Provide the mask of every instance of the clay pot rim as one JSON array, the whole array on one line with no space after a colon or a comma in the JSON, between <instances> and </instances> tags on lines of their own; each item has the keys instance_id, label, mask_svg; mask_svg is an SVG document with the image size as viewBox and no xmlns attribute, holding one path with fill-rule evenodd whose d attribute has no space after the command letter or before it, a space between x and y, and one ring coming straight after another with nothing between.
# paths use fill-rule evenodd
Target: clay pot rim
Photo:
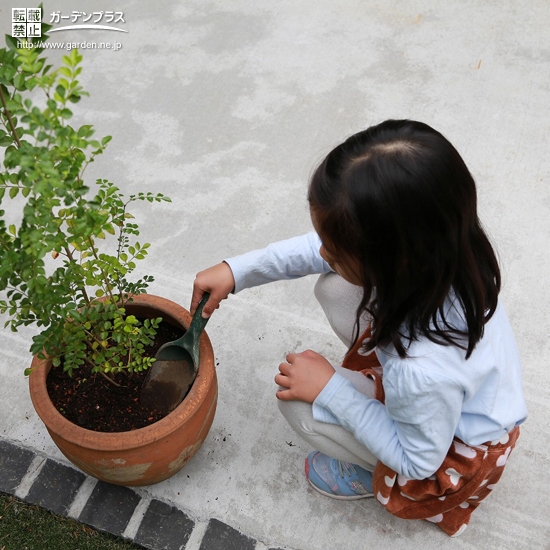
<instances>
[{"instance_id":1,"label":"clay pot rim","mask_svg":"<svg viewBox=\"0 0 550 550\"><path fill-rule=\"evenodd\" d=\"M45 383L47 375L52 365L50 361L42 360L35 356L32 362L33 371L29 377L30 393L34 408L41 419L48 419L47 425L56 424L55 432L68 441L91 449L116 450L141 447L146 443L152 443L168 436L196 413L199 408L215 374L214 355L211 343L205 330L200 339L200 359L197 377L186 397L176 409L160 420L148 426L134 430L122 432L99 432L80 427L66 419L55 407L49 397ZM164 311L186 328L190 326L192 316L184 307L168 299L150 294L141 294L133 298L132 304L140 305L158 310L161 317Z\"/></svg>"}]
</instances>

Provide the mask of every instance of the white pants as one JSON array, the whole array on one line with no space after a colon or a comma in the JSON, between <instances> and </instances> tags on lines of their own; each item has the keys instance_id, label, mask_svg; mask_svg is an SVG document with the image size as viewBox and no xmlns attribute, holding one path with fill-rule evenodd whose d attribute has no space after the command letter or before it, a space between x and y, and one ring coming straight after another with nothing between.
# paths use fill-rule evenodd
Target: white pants
<instances>
[{"instance_id":1,"label":"white pants","mask_svg":"<svg viewBox=\"0 0 550 550\"><path fill-rule=\"evenodd\" d=\"M282 401L278 400L279 410L297 434L316 449L334 458L358 465L372 472L378 461L374 455L348 431L343 426L319 422L313 418L312 405L301 401ZM362 289L347 282L335 273L327 273L320 276L315 286L315 295L323 309L331 327L344 344L349 347L352 339L357 307L362 297ZM335 366L337 372L352 382L359 391L369 397L374 397L374 382L360 373ZM368 318L361 318L360 335L364 332L368 323Z\"/></svg>"}]
</instances>

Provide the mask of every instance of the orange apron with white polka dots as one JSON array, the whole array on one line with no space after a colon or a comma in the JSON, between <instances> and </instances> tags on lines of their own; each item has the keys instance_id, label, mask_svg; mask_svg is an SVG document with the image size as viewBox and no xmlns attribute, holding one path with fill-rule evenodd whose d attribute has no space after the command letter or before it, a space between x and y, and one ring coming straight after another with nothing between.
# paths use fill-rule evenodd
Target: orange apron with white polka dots
<instances>
[{"instance_id":1,"label":"orange apron with white polka dots","mask_svg":"<svg viewBox=\"0 0 550 550\"><path fill-rule=\"evenodd\" d=\"M399 474L379 461L376 467L373 478L373 489L376 500L395 516L404 519L423 519L434 523L450 536L458 536L466 529L472 513L483 500L491 493L502 474L507 460L519 436L519 426L497 441L489 442L482 445L470 446L455 438L441 466L431 477L421 480L410 480ZM363 373L375 382L377 399L384 403L384 392L381 378L375 368L380 366L374 352L365 355L361 348L364 341L370 337L370 327L344 358L343 366Z\"/></svg>"}]
</instances>

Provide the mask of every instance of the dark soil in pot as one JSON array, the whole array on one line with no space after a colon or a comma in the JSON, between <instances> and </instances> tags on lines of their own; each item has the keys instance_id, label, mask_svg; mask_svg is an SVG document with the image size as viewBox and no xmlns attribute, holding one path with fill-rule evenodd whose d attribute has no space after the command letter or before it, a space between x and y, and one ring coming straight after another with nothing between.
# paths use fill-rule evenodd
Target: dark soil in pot
<instances>
[{"instance_id":1,"label":"dark soil in pot","mask_svg":"<svg viewBox=\"0 0 550 550\"><path fill-rule=\"evenodd\" d=\"M59 367L50 369L47 379L47 388L49 396L57 410L72 423L90 430L102 432L121 432L135 430L159 421L165 414L142 406L139 401L141 386L148 371L136 372L129 375L125 373L108 374L120 387L115 386L98 373L92 374L90 367L81 367L70 377ZM184 334L183 330L162 321L158 329L154 344L147 351L147 356L154 357L159 347L165 343L178 339Z\"/></svg>"}]
</instances>

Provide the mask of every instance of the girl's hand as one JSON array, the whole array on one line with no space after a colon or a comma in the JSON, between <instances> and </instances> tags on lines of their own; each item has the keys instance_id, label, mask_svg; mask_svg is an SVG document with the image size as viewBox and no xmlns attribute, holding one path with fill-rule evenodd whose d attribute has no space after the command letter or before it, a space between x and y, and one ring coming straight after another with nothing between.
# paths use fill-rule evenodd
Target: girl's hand
<instances>
[{"instance_id":1,"label":"girl's hand","mask_svg":"<svg viewBox=\"0 0 550 550\"><path fill-rule=\"evenodd\" d=\"M232 270L227 263L223 262L200 272L196 276L193 287L193 292L190 313L194 314L205 292L210 292L210 297L202 310L202 316L208 319L219 306L220 302L228 297L235 287L235 282Z\"/></svg>"},{"instance_id":2,"label":"girl's hand","mask_svg":"<svg viewBox=\"0 0 550 550\"><path fill-rule=\"evenodd\" d=\"M331 364L321 355L310 350L299 353L292 353L286 356L286 363L281 363L279 366L280 373L275 376L275 382L284 388L277 391L276 398L283 400L298 400L312 403L323 389L331 378L335 371Z\"/></svg>"}]
</instances>

